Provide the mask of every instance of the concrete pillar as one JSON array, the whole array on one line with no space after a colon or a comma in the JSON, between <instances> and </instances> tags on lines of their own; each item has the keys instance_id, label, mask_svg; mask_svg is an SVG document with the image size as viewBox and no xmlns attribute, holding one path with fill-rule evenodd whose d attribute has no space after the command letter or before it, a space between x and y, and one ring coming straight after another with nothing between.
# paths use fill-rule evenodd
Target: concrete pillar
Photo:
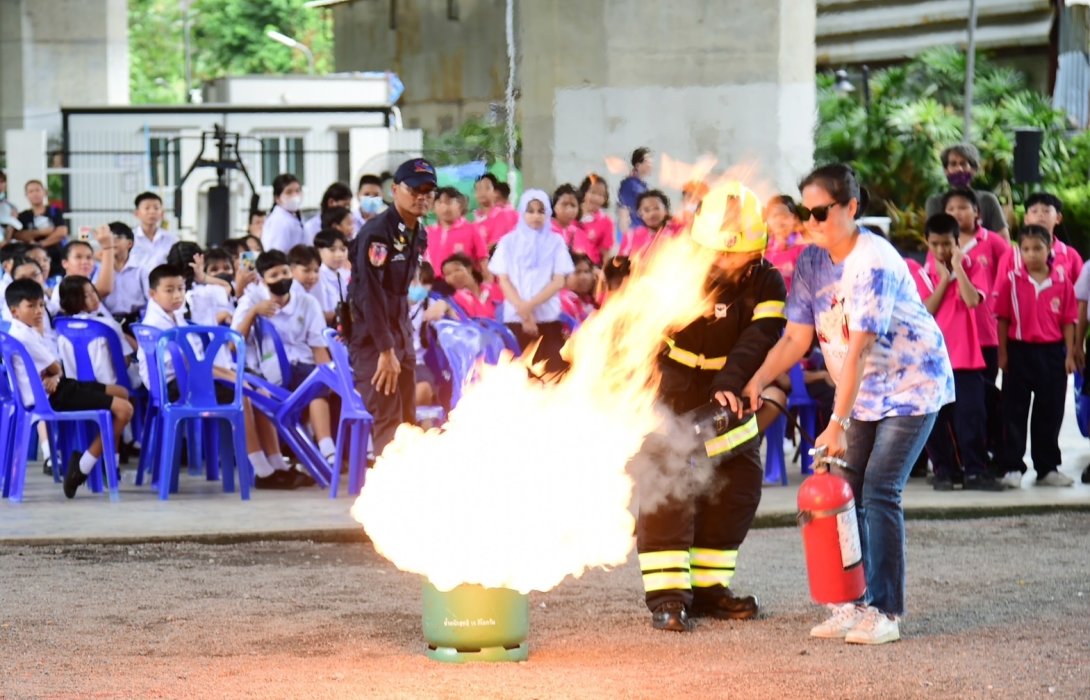
<instances>
[{"instance_id":1,"label":"concrete pillar","mask_svg":"<svg viewBox=\"0 0 1090 700\"><path fill-rule=\"evenodd\" d=\"M815 108L814 63L815 0L738 0L663 2L656 0L555 0L551 2L518 2L520 114L523 140L522 163L526 183L548 187L564 181L576 182L591 170L605 174L607 156L627 159L633 149L643 145L687 163L706 153L714 154L723 163L754 162L757 178L792 194L798 179L811 166Z\"/></svg>"},{"instance_id":2,"label":"concrete pillar","mask_svg":"<svg viewBox=\"0 0 1090 700\"><path fill-rule=\"evenodd\" d=\"M9 128L43 128L53 137L59 136L61 128L60 106L124 105L129 103L128 18L126 0L0 0L0 64L3 68L3 81L0 93L0 133Z\"/></svg>"},{"instance_id":3,"label":"concrete pillar","mask_svg":"<svg viewBox=\"0 0 1090 700\"><path fill-rule=\"evenodd\" d=\"M47 183L46 174L47 161L46 152L47 139L45 130L22 130L12 129L5 132L7 168L5 170L8 180L8 198L23 210L29 205L24 192L25 184L30 180L37 180ZM60 196L61 192L52 192L51 196Z\"/></svg>"}]
</instances>

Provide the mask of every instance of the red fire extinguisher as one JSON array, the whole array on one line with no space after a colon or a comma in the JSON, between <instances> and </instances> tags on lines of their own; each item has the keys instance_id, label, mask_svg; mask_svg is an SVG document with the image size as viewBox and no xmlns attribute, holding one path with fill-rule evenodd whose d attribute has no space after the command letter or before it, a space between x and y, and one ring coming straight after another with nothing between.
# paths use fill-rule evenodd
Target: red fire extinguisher
<instances>
[{"instance_id":1,"label":"red fire extinguisher","mask_svg":"<svg viewBox=\"0 0 1090 700\"><path fill-rule=\"evenodd\" d=\"M797 496L798 522L801 528L811 595L813 600L820 604L841 604L859 599L865 591L865 579L854 497L850 486L846 480L828 471L829 462L844 463L825 457L823 448L815 452L815 473L802 483Z\"/></svg>"}]
</instances>

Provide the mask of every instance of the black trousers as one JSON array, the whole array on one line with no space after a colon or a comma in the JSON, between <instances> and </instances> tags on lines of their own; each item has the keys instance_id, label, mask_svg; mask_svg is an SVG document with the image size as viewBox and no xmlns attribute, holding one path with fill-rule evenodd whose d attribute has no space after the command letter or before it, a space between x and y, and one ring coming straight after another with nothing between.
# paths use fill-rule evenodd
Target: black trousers
<instances>
[{"instance_id":1,"label":"black trousers","mask_svg":"<svg viewBox=\"0 0 1090 700\"><path fill-rule=\"evenodd\" d=\"M999 467L1005 472L1027 470L1024 460L1027 438L1027 418L1029 423L1029 436L1032 442L1031 458L1039 479L1063 463L1057 440L1064 414L1067 385L1064 343L1028 343L1010 340L1008 346L1008 370L1004 375L1002 394L1002 409L1004 429L1004 438ZM1029 412L1032 398L1032 417Z\"/></svg>"},{"instance_id":2,"label":"black trousers","mask_svg":"<svg viewBox=\"0 0 1090 700\"><path fill-rule=\"evenodd\" d=\"M981 350L985 361L985 368L983 373L985 394L985 415L984 420L986 449L992 462L998 462L999 456L1003 441L1002 394L996 383L998 376L998 346L982 346Z\"/></svg>"},{"instance_id":3,"label":"black trousers","mask_svg":"<svg viewBox=\"0 0 1090 700\"><path fill-rule=\"evenodd\" d=\"M561 359L561 350L565 342L563 334L563 326L559 321L538 323L538 328L540 336L540 343L533 359L534 363L545 361L545 369L549 372L560 371L567 368L567 363ZM514 333L520 347L524 349L538 339L523 332L521 323L507 323L508 328Z\"/></svg>"},{"instance_id":4,"label":"black trousers","mask_svg":"<svg viewBox=\"0 0 1090 700\"><path fill-rule=\"evenodd\" d=\"M356 387L363 399L365 406L374 418L372 436L374 453L377 457L392 440L398 426L403 423L413 423L415 419L415 361L411 347L406 353L403 349L397 353L401 366L394 392L388 395L380 392L371 382L378 366L379 353L373 344L368 343L363 345L352 345L352 361Z\"/></svg>"},{"instance_id":5,"label":"black trousers","mask_svg":"<svg viewBox=\"0 0 1090 700\"><path fill-rule=\"evenodd\" d=\"M637 526L637 549L641 554L651 552L688 551L693 548L736 551L744 540L752 524L761 497L763 474L757 439L742 451L714 464L710 480L705 484L700 484L696 472L684 465L666 465L668 470L654 474L638 483L640 504ZM690 607L695 598L714 598L723 594L723 586L675 588L647 591L644 598L651 611L664 602L679 601ZM664 498L658 491L666 474L675 481L670 496Z\"/></svg>"},{"instance_id":6,"label":"black trousers","mask_svg":"<svg viewBox=\"0 0 1090 700\"><path fill-rule=\"evenodd\" d=\"M954 370L956 402L942 407L927 443L927 451L933 465L936 478L945 479L955 479L963 474L970 477L984 476L987 472L986 449L985 407L986 381L983 370Z\"/></svg>"}]
</instances>

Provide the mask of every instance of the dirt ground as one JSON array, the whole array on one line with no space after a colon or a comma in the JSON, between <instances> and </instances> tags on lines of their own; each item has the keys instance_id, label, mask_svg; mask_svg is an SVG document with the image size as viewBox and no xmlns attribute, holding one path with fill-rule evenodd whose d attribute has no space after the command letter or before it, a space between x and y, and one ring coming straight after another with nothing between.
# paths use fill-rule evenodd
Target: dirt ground
<instances>
[{"instance_id":1,"label":"dirt ground","mask_svg":"<svg viewBox=\"0 0 1090 700\"><path fill-rule=\"evenodd\" d=\"M424 657L420 618L420 578L396 571L367 545L289 542L212 545L184 544L0 548L0 698L659 698L975 698L1090 697L1090 513L957 521L914 521L909 524L909 617L902 625L903 642L871 648L808 638L807 631L824 613L808 602L799 534L795 529L754 530L742 551L737 589L761 594L763 618L750 622L703 622L692 635L668 634L650 629L635 561L613 572L596 571L531 598L530 659L525 663L448 665Z\"/></svg>"}]
</instances>

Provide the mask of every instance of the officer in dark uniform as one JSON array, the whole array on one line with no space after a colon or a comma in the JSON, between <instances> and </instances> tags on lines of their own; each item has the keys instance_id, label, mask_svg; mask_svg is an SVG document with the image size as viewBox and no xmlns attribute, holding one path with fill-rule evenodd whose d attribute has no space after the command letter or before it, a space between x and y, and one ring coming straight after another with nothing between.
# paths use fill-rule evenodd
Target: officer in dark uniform
<instances>
[{"instance_id":1,"label":"officer in dark uniform","mask_svg":"<svg viewBox=\"0 0 1090 700\"><path fill-rule=\"evenodd\" d=\"M416 275L426 247L426 235L421 221L431 207L436 187L435 168L425 159L412 159L401 164L394 175L392 206L363 225L353 241L350 253L351 269L350 295L351 323L349 346L357 388L374 419L373 434L374 451L377 456L392 439L398 425L415 420L415 356L407 295L408 289Z\"/></svg>"},{"instance_id":2,"label":"officer in dark uniform","mask_svg":"<svg viewBox=\"0 0 1090 700\"><path fill-rule=\"evenodd\" d=\"M707 282L711 298L706 314L666 340L660 360L661 376L660 399L679 416L714 399L737 406L737 397L778 339L785 325L785 283L777 269L761 257L768 238L756 195L736 182L711 192L702 203L692 229L693 240L721 252ZM760 500L763 476L758 439L753 439L724 458L712 457L713 478L696 495L686 482L666 496L649 492L647 484L641 484L637 544L647 603L652 612L653 628L687 632L692 626L691 617L706 616L722 619L749 619L757 616L759 606L754 596L735 597L729 589L739 549L751 525ZM658 464L673 479L691 480L694 476L686 464ZM701 457L707 458L703 444L699 446ZM756 435L755 421L750 430Z\"/></svg>"}]
</instances>

